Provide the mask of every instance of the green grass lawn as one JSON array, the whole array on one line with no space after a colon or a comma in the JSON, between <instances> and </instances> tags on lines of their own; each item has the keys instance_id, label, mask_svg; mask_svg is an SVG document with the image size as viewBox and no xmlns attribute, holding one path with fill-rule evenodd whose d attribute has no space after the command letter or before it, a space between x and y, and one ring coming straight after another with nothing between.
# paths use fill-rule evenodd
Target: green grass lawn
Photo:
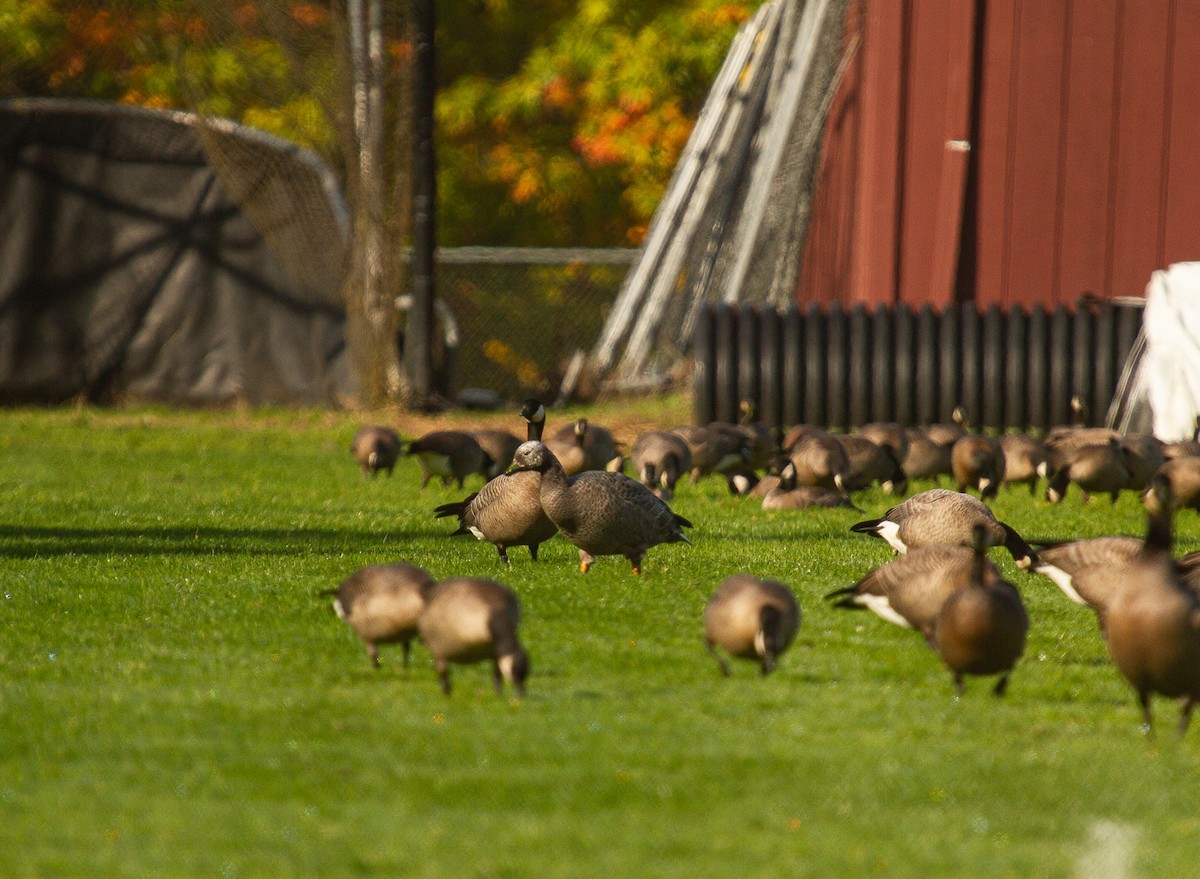
<instances>
[{"instance_id":1,"label":"green grass lawn","mask_svg":"<svg viewBox=\"0 0 1200 879\"><path fill-rule=\"evenodd\" d=\"M539 564L519 547L505 569L489 544L446 536L454 525L432 519L431 508L465 493L433 486L421 493L416 464L404 461L393 478L363 482L346 451L359 418L321 413L196 413L84 410L4 411L0 421L0 877L292 876L533 877L911 876L1180 877L1200 872L1200 728L1178 740L1175 705L1157 700L1158 743L1143 737L1133 694L1110 665L1091 612L1069 603L1048 580L1020 573L1000 550L993 557L1024 595L1033 622L1028 647L1004 700L991 697L991 681L974 680L957 700L948 674L918 637L864 613L830 609L821 596L890 558L888 546L847 530L865 515L848 509L774 513L728 495L718 479L681 488L673 507L694 522L693 544L653 548L638 578L620 558L604 558L581 576L575 550L559 538L543 546ZM493 695L488 667L455 668L453 697L443 698L427 654L416 645L412 669L401 668L399 648L383 649L383 669L372 672L362 646L319 594L363 564L407 558L436 574L494 575L520 594L532 671L525 701ZM724 680L702 646L701 609L720 579L742 569L792 585L805 615L798 640L768 679L746 662ZM1033 541L1142 531L1144 519L1135 495L1083 505L1074 492L1057 508L1019 492L1001 494L993 509ZM1194 512L1180 515L1179 552L1200 548ZM866 491L858 503L875 516L895 499Z\"/></svg>"}]
</instances>

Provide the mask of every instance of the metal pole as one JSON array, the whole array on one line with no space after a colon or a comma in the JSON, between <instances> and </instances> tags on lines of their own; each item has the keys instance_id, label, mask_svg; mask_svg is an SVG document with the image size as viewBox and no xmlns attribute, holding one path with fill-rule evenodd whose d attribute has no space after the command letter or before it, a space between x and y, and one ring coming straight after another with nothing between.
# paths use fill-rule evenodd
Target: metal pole
<instances>
[{"instance_id":1,"label":"metal pole","mask_svg":"<svg viewBox=\"0 0 1200 879\"><path fill-rule=\"evenodd\" d=\"M413 81L414 102L413 113L414 142L412 195L413 253L411 272L412 305L407 318L404 355L408 381L409 406L423 409L429 404L432 393L432 353L435 286L436 208L436 168L433 125L435 85L435 46L436 0L414 0L412 7L414 32Z\"/></svg>"}]
</instances>

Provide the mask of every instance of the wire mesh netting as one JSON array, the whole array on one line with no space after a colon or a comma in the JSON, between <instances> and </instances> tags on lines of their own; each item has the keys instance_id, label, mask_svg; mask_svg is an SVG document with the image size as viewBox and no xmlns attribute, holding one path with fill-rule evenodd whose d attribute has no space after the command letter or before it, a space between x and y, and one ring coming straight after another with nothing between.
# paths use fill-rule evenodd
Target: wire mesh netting
<instances>
[{"instance_id":1,"label":"wire mesh netting","mask_svg":"<svg viewBox=\"0 0 1200 879\"><path fill-rule=\"evenodd\" d=\"M436 284L439 298L446 303L458 324L461 338L455 385L461 388L485 388L508 400L557 392L575 351L588 348L596 339L637 250L627 249L453 248L439 251Z\"/></svg>"}]
</instances>

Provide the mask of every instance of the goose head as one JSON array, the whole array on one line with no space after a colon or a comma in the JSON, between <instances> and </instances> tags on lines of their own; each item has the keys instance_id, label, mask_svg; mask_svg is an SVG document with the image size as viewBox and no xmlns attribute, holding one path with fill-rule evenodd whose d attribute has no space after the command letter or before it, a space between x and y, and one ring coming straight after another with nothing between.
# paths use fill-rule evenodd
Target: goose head
<instances>
[{"instance_id":1,"label":"goose head","mask_svg":"<svg viewBox=\"0 0 1200 879\"><path fill-rule=\"evenodd\" d=\"M510 474L524 471L547 472L557 461L552 452L542 443L538 441L527 441L519 446L514 455L512 463L506 472Z\"/></svg>"}]
</instances>

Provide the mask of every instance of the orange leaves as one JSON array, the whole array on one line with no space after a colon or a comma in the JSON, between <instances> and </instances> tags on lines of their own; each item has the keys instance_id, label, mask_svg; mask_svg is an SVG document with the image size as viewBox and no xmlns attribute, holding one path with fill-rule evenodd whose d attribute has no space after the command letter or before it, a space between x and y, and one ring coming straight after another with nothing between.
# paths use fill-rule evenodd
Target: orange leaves
<instances>
[{"instance_id":1,"label":"orange leaves","mask_svg":"<svg viewBox=\"0 0 1200 879\"><path fill-rule=\"evenodd\" d=\"M296 23L309 28L320 28L325 26L329 23L330 17L328 9L311 3L300 3L291 7L290 12L291 17Z\"/></svg>"}]
</instances>

